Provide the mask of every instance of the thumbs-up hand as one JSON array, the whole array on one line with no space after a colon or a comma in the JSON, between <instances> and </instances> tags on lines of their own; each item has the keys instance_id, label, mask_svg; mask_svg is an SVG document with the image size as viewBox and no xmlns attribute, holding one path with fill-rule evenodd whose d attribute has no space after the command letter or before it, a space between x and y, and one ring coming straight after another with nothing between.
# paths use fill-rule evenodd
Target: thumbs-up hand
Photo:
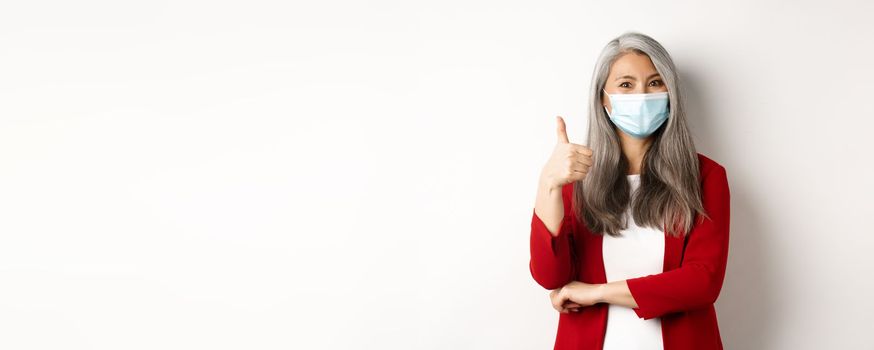
<instances>
[{"instance_id":1,"label":"thumbs-up hand","mask_svg":"<svg viewBox=\"0 0 874 350\"><path fill-rule=\"evenodd\" d=\"M555 147L551 156L542 170L540 180L542 185L551 188L560 188L566 184L584 179L593 163L592 158L593 151L589 148L583 145L570 143L567 135L565 122L562 117L557 116L557 134L558 142Z\"/></svg>"}]
</instances>

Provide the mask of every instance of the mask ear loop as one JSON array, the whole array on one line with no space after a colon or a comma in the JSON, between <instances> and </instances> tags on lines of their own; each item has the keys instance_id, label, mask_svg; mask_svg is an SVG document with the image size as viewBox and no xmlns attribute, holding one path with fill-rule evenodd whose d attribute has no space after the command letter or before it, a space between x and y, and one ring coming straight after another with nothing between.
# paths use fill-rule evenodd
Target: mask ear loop
<instances>
[{"instance_id":1,"label":"mask ear loop","mask_svg":"<svg viewBox=\"0 0 874 350\"><path fill-rule=\"evenodd\" d=\"M606 106L603 106L604 109L608 116L608 117L612 117L610 115L610 112L608 111ZM608 100L610 97L610 93L609 95L603 87L602 90L604 93L604 94L608 96ZM612 99L611 102L612 104Z\"/></svg>"}]
</instances>

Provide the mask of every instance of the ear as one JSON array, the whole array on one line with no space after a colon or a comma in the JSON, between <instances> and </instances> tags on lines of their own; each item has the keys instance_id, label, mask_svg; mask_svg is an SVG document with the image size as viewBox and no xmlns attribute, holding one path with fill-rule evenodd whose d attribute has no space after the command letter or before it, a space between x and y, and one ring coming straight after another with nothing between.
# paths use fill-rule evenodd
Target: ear
<instances>
[{"instance_id":1,"label":"ear","mask_svg":"<svg viewBox=\"0 0 874 350\"><path fill-rule=\"evenodd\" d=\"M603 91L601 91L600 94L600 101L602 105L602 107L606 108L609 110L613 110L608 105L607 99Z\"/></svg>"}]
</instances>

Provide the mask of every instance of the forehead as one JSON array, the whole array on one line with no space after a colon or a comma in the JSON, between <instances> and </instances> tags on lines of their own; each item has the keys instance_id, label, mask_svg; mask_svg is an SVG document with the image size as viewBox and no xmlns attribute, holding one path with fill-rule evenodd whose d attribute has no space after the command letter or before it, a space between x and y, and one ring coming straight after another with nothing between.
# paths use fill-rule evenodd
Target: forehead
<instances>
[{"instance_id":1,"label":"forehead","mask_svg":"<svg viewBox=\"0 0 874 350\"><path fill-rule=\"evenodd\" d=\"M642 79L653 74L658 73L651 60L647 55L634 52L622 54L619 58L617 58L611 66L609 76L611 77L615 77L627 75L634 76Z\"/></svg>"}]
</instances>

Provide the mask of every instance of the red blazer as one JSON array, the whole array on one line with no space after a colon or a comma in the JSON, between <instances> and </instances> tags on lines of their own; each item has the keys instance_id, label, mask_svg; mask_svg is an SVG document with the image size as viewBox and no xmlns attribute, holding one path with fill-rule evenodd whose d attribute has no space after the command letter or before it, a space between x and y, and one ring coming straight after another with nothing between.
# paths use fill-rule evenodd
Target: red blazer
<instances>
[{"instance_id":1,"label":"red blazer","mask_svg":"<svg viewBox=\"0 0 874 350\"><path fill-rule=\"evenodd\" d=\"M627 280L628 287L639 307L633 309L640 318L647 319L659 317L662 325L662 337L665 350L695 349L700 350L723 349L714 305L723 283L728 255L729 237L730 193L725 169L721 165L699 153L699 168L701 176L703 206L712 220L702 220L696 215L694 228L684 237L675 237L665 234L664 272ZM602 256L602 236L593 234L584 225L576 223L576 215L571 209L572 192L575 181L564 186L562 190L565 212L558 235L554 237L535 213L532 218L530 241L530 272L535 281L546 289L557 289L574 280L594 284L607 283ZM603 349L609 303L598 303L574 313L560 313L554 350Z\"/></svg>"}]
</instances>

